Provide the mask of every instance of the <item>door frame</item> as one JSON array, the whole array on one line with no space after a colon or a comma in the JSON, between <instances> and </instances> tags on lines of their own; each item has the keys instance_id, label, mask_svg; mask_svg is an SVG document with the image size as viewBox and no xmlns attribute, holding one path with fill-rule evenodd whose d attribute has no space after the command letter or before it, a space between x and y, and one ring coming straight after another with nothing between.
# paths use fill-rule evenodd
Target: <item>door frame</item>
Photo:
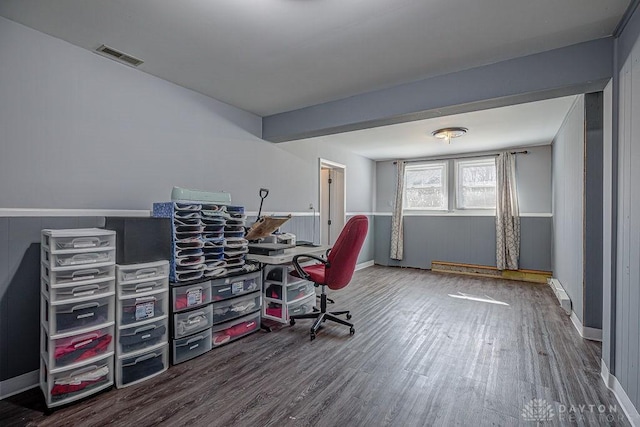
<instances>
[{"instance_id":1,"label":"door frame","mask_svg":"<svg viewBox=\"0 0 640 427\"><path fill-rule=\"evenodd\" d=\"M340 170L342 174L342 187L341 189L343 197L342 210L342 223L346 224L346 165L323 158L318 158L318 202L319 224L319 243L323 243L323 233L326 229L325 220L322 216L323 207L322 204L323 196L322 173L322 169ZM340 216L340 213L336 214Z\"/></svg>"}]
</instances>

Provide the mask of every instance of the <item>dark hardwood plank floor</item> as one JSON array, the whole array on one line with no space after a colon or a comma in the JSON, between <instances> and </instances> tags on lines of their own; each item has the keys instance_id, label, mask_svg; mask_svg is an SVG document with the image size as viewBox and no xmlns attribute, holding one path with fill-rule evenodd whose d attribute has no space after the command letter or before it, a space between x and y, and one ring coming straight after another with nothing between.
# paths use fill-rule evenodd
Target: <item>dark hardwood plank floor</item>
<instances>
[{"instance_id":1,"label":"dark hardwood plank floor","mask_svg":"<svg viewBox=\"0 0 640 427\"><path fill-rule=\"evenodd\" d=\"M109 391L46 415L42 396L37 388L0 402L0 425L5 426L99 426L108 424L127 426L427 426L536 425L522 417L522 410L533 399L543 399L555 412L545 425L627 425L621 406L614 412L569 411L573 405L617 405L616 400L599 377L600 344L581 339L546 285L375 266L356 273L350 286L330 294L337 302L329 308L351 308L357 333L350 337L347 327L326 323L314 341L308 340L309 321L300 321L293 327L285 326L270 333L259 332L210 352L194 360L172 367L160 376L133 387Z\"/></svg>"}]
</instances>

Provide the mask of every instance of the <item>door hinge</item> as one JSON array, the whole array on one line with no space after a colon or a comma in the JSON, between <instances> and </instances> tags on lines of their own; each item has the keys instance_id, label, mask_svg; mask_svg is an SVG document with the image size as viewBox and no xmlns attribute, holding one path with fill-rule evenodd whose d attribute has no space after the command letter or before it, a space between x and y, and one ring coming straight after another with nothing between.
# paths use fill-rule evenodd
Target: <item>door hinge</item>
<instances>
[{"instance_id":1,"label":"door hinge","mask_svg":"<svg viewBox=\"0 0 640 427\"><path fill-rule=\"evenodd\" d=\"M327 221L328 225L332 225L332 221L330 220Z\"/></svg>"},{"instance_id":2,"label":"door hinge","mask_svg":"<svg viewBox=\"0 0 640 427\"><path fill-rule=\"evenodd\" d=\"M332 184L332 180L330 177L328 180L329 185L330 184Z\"/></svg>"}]
</instances>

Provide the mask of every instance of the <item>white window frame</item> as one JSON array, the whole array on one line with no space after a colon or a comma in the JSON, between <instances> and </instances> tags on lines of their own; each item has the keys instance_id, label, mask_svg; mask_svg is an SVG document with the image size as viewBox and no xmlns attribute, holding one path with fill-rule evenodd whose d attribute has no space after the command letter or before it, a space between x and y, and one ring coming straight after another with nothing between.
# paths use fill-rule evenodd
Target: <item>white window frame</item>
<instances>
[{"instance_id":1,"label":"white window frame","mask_svg":"<svg viewBox=\"0 0 640 427\"><path fill-rule=\"evenodd\" d=\"M462 182L461 175L461 169L463 166L476 164L477 165L487 165L490 163L495 167L495 156L490 157L486 157L471 159L457 159L454 161L455 177L455 200L456 210L473 211L488 211L495 210L495 202L493 207L467 207L461 205L462 198L461 195L461 186Z\"/></svg>"},{"instance_id":2,"label":"white window frame","mask_svg":"<svg viewBox=\"0 0 640 427\"><path fill-rule=\"evenodd\" d=\"M413 212L427 211L436 212L445 212L449 211L449 187L448 170L449 166L447 161L436 161L432 162L427 162L405 166L404 189L405 193L403 196L403 210ZM406 204L407 199L406 192L408 189L406 179L408 171L426 169L438 167L442 169L442 189L444 198L442 207L407 207Z\"/></svg>"}]
</instances>

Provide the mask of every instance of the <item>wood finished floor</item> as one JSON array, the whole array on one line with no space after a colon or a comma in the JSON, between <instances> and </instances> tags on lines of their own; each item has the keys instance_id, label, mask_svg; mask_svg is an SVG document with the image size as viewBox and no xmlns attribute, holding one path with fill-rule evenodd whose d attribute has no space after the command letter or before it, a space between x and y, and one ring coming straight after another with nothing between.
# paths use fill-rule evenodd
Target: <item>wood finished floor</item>
<instances>
[{"instance_id":1,"label":"wood finished floor","mask_svg":"<svg viewBox=\"0 0 640 427\"><path fill-rule=\"evenodd\" d=\"M37 388L0 402L0 426L97 426L107 424L129 426L427 426L536 425L521 418L522 409L532 398L545 399L556 411L549 425L630 425L617 419L624 413L619 406L614 422L589 411L560 418L559 405L614 405L618 403L599 377L600 344L581 339L546 285L433 273L425 271L374 266L357 272L348 288L329 294L337 301L330 309L351 308L357 333L350 337L346 326L325 324L315 341L309 341L307 320L269 333L259 332L170 369L164 374L133 387L108 391L45 416L43 399ZM507 305L450 297L462 293L503 302Z\"/></svg>"}]
</instances>

